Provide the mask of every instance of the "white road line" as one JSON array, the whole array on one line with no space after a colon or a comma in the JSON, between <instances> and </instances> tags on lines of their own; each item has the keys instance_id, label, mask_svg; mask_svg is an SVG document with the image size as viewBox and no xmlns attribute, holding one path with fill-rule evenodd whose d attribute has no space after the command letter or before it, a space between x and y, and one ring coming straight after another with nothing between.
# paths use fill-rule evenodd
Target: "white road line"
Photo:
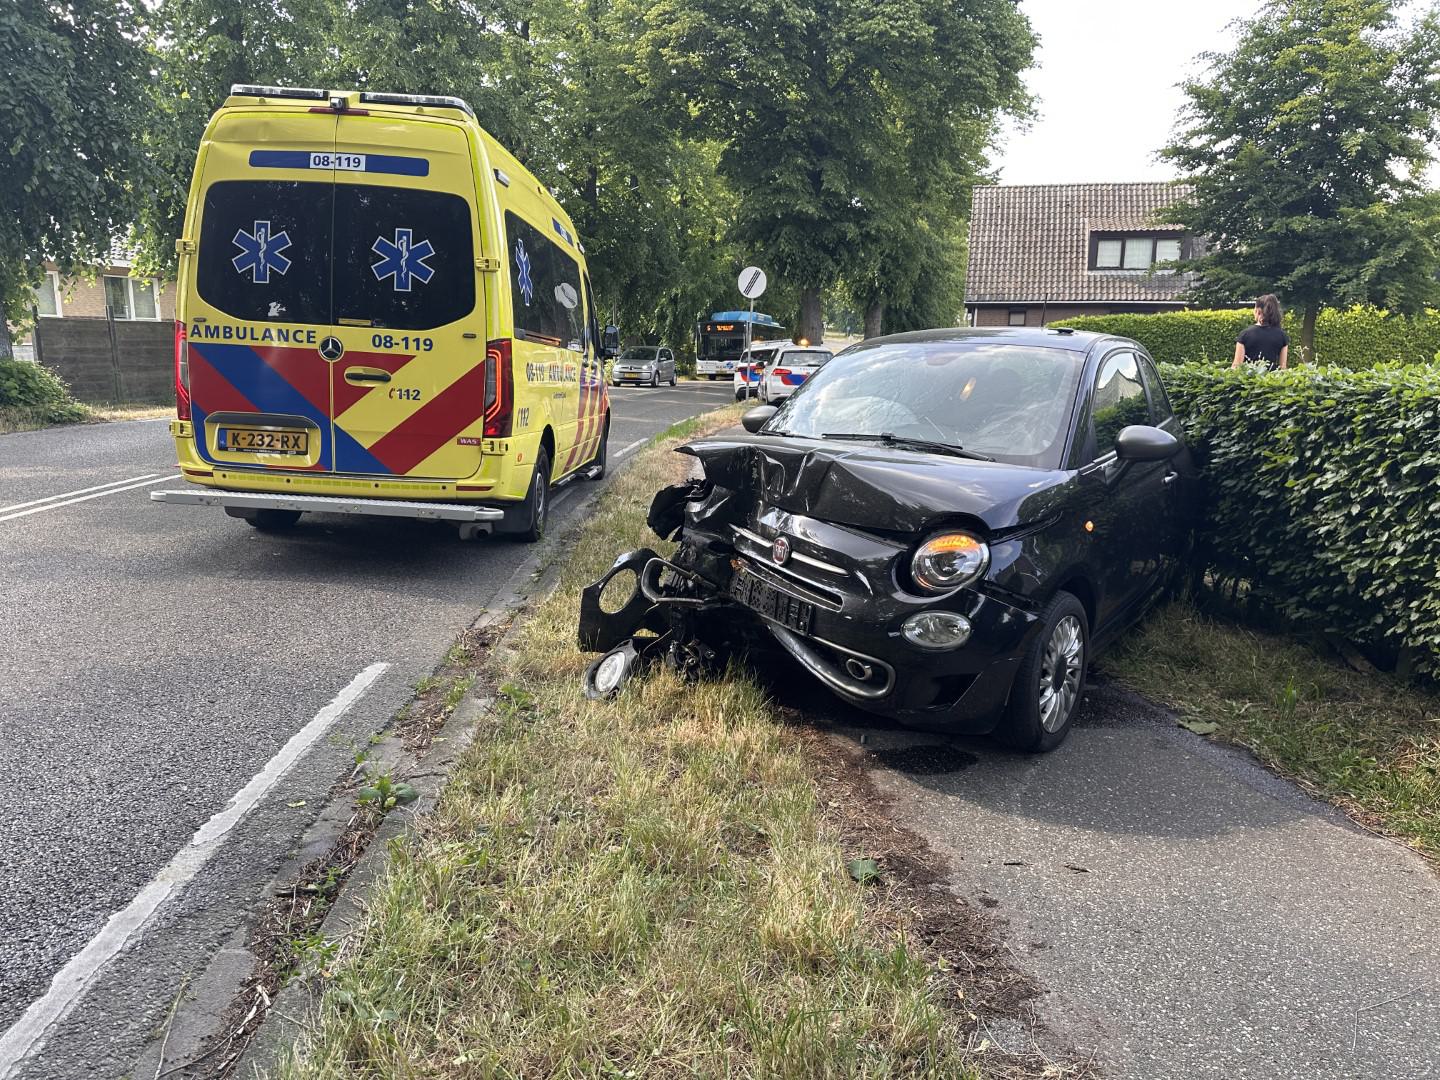
<instances>
[{"instance_id":1,"label":"white road line","mask_svg":"<svg viewBox=\"0 0 1440 1080\"><path fill-rule=\"evenodd\" d=\"M14 513L0 514L0 522L8 521L110 495L177 479L173 474L166 474L154 479L149 479L89 494L23 510Z\"/></svg>"},{"instance_id":2,"label":"white road line","mask_svg":"<svg viewBox=\"0 0 1440 1080\"><path fill-rule=\"evenodd\" d=\"M93 492L163 475L159 473L150 473L67 492L57 494L9 506L0 507L0 515L6 513L45 503Z\"/></svg>"},{"instance_id":3,"label":"white road line","mask_svg":"<svg viewBox=\"0 0 1440 1080\"><path fill-rule=\"evenodd\" d=\"M644 444L648 439L642 438L624 447L616 453L615 458L617 461L623 458Z\"/></svg>"},{"instance_id":4,"label":"white road line","mask_svg":"<svg viewBox=\"0 0 1440 1080\"><path fill-rule=\"evenodd\" d=\"M47 993L30 1005L20 1019L0 1036L0 1080L13 1076L26 1059L43 1046L49 1028L64 1019L89 989L104 966L138 936L165 900L180 891L208 862L229 832L298 760L391 665L380 661L366 668L269 760L263 769L218 812L196 831L188 843L125 908L112 915L101 930L55 975Z\"/></svg>"}]
</instances>

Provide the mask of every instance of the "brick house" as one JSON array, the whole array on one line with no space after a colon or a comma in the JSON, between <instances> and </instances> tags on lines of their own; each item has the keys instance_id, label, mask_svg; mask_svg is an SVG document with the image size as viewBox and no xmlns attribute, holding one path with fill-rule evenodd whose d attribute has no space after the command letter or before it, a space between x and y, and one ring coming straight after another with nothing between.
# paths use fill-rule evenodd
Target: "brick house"
<instances>
[{"instance_id":1,"label":"brick house","mask_svg":"<svg viewBox=\"0 0 1440 1080\"><path fill-rule=\"evenodd\" d=\"M975 189L969 235L969 258L965 299L968 323L975 326L1038 325L1081 315L1177 310L1188 306L1182 298L1190 283L1188 275L1154 271L1154 266L1192 255L1198 241L1178 226L1163 224L1159 216L1186 188L1166 182L983 186Z\"/></svg>"}]
</instances>

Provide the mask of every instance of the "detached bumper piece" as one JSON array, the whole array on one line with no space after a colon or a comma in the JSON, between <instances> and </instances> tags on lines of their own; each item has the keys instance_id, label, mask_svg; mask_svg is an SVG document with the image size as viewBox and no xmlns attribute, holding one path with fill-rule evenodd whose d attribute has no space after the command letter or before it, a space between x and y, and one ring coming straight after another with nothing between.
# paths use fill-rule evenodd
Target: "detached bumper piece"
<instances>
[{"instance_id":1,"label":"detached bumper piece","mask_svg":"<svg viewBox=\"0 0 1440 1080\"><path fill-rule=\"evenodd\" d=\"M229 491L214 489L176 489L150 492L152 501L176 504L216 506L239 512L273 510L303 513L323 513L439 520L461 523L493 523L503 520L504 512L497 508L457 503L426 502Z\"/></svg>"},{"instance_id":2,"label":"detached bumper piece","mask_svg":"<svg viewBox=\"0 0 1440 1080\"><path fill-rule=\"evenodd\" d=\"M714 585L698 575L663 558L650 549L644 548L622 554L602 577L582 590L577 640L583 651L605 653L586 670L582 683L586 696L596 700L614 696L628 680L660 659L685 678L695 678L723 667L720 653L697 636L695 618L728 602ZM630 577L630 595L614 611L607 611L601 599L611 581L622 574Z\"/></svg>"}]
</instances>

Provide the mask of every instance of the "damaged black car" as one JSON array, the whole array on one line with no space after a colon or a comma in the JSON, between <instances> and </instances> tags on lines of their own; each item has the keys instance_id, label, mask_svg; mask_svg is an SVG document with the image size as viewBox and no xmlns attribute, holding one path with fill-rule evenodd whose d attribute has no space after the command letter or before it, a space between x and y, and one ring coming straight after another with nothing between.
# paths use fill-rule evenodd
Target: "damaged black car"
<instances>
[{"instance_id":1,"label":"damaged black car","mask_svg":"<svg viewBox=\"0 0 1440 1080\"><path fill-rule=\"evenodd\" d=\"M586 672L586 693L604 697L653 660L697 676L762 649L781 649L844 701L912 727L942 732L989 733L1023 751L1049 751L1065 739L1077 712L1091 659L1144 612L1178 575L1189 541L1198 478L1152 358L1134 341L1065 330L957 328L871 339L838 355L778 408L763 406L744 415L745 433L704 438L679 449L697 460L693 479L657 493L649 523L662 539L679 541L670 559L648 549L627 553L582 596L580 645L603 655Z\"/></svg>"}]
</instances>

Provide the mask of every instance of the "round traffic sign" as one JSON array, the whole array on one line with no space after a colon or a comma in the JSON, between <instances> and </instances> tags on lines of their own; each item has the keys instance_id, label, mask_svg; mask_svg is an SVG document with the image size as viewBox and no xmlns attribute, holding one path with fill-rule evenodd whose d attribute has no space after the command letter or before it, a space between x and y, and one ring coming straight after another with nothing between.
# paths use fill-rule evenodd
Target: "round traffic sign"
<instances>
[{"instance_id":1,"label":"round traffic sign","mask_svg":"<svg viewBox=\"0 0 1440 1080\"><path fill-rule=\"evenodd\" d=\"M753 300L758 298L765 292L767 285L767 278L765 272L758 267L750 266L741 271L738 281L739 291L745 298Z\"/></svg>"}]
</instances>

